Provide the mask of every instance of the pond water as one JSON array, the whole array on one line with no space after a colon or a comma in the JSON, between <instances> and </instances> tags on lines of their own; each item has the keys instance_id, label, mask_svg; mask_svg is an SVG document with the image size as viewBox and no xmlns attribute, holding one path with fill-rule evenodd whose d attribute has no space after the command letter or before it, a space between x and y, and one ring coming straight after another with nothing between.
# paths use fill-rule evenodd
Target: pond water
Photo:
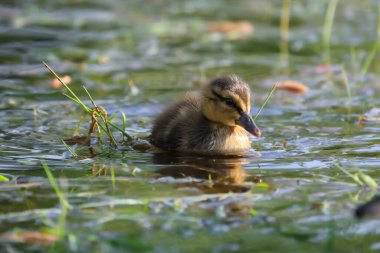
<instances>
[{"instance_id":1,"label":"pond water","mask_svg":"<svg viewBox=\"0 0 380 253\"><path fill-rule=\"evenodd\" d=\"M370 252L380 250L379 219L357 220L353 214L356 207L374 197L378 188L360 185L345 172L365 174L379 183L380 153L380 124L378 120L359 121L359 117L380 105L380 60L377 56L380 5L378 1L310 1L220 1L157 1L149 4L138 1L90 1L86 0L26 1L5 0L0 6L0 252L11 252L175 252ZM207 157L159 153L144 143L143 138L149 135L154 117L168 104L208 79L235 72L250 84L253 93L252 112L256 113L276 81L296 80L308 86L309 92L298 94L284 90L277 90L256 121L263 133L262 137L253 139L252 150L242 157ZM131 146L116 132L117 148L113 147L105 137L88 145L68 143L79 157L73 157L61 140L77 135L86 135L90 124L90 118L80 107L61 94L66 90L53 84L54 76L41 64L44 60L60 75L72 78L69 86L90 107L90 102L82 86L87 88L98 105L104 106L109 115L125 112L127 133L142 140ZM43 167L42 163L52 172L60 190L69 205L60 200ZM230 32L225 32L226 21L244 21ZM112 122L122 126L121 113ZM286 12L290 15L288 34L286 28ZM329 19L332 23L332 32L328 31ZM285 24L280 32L280 22Z\"/></svg>"}]
</instances>

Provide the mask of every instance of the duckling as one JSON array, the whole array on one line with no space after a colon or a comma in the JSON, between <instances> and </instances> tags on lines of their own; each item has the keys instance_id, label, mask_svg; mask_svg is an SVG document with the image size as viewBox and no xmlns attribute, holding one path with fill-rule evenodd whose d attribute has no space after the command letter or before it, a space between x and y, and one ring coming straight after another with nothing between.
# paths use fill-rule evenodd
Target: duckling
<instances>
[{"instance_id":1,"label":"duckling","mask_svg":"<svg viewBox=\"0 0 380 253\"><path fill-rule=\"evenodd\" d=\"M212 81L200 92L196 92L188 93L183 99L176 102L164 110L155 120L150 139L151 143L155 146L164 150L197 153L232 154L239 153L247 150L252 146L247 134L250 133L257 137L261 137L261 133L250 115L250 91L249 86L236 75L229 75Z\"/></svg>"}]
</instances>

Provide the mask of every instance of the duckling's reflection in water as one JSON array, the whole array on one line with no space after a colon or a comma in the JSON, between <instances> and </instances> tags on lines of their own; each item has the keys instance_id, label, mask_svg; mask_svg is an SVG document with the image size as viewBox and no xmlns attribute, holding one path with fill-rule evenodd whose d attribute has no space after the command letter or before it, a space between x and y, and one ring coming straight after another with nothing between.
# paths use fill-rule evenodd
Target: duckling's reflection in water
<instances>
[{"instance_id":1,"label":"duckling's reflection in water","mask_svg":"<svg viewBox=\"0 0 380 253\"><path fill-rule=\"evenodd\" d=\"M154 156L154 162L166 166L156 171L159 175L159 177L171 177L177 179L181 179L189 177L196 179L200 179L200 182L196 180L186 183L181 183L181 186L188 187L195 187L206 193L224 193L231 192L240 193L249 191L251 187L245 183L246 173L243 167L244 164L248 163L248 159L243 157L235 156L199 156L175 153L156 153Z\"/></svg>"}]
</instances>

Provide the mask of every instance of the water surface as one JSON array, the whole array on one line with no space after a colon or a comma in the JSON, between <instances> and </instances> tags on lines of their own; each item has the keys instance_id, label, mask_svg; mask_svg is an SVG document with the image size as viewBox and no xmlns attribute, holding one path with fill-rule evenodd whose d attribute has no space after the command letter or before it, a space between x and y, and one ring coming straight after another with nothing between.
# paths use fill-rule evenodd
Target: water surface
<instances>
[{"instance_id":1,"label":"water surface","mask_svg":"<svg viewBox=\"0 0 380 253\"><path fill-rule=\"evenodd\" d=\"M41 252L49 249L55 252L243 252L367 252L379 249L378 220L357 221L352 213L359 204L370 199L378 190L361 186L339 169L337 165L352 173L360 171L378 181L380 158L380 126L378 122L359 124L358 117L379 106L379 59L377 55L364 72L364 66L377 39L378 2L374 1L338 1L330 44L330 58L323 47L323 28L328 1L291 1L289 52L281 52L279 27L282 5L280 1L242 1L236 4L225 1L159 1L148 5L137 1L68 1L4 1L0 7L0 174L9 180L0 182L0 250L6 252ZM71 145L78 155L76 160L60 141L76 134L85 135L91 121L81 108L61 94L65 89L51 87L53 77L41 63L46 61L60 76L69 75L72 80L70 87L90 106L82 86L86 86L98 104L106 108L110 115L123 111L127 117L127 132L132 136L143 138L149 135L154 117L170 102L196 88L198 83L223 74L236 73L249 83L253 92L253 114L255 114L276 81L297 80L308 86L310 92L300 95L278 90L257 120L264 135L259 139L253 138L252 150L243 157L201 157L160 153L142 143L135 145L120 144L116 149L105 138L90 145ZM209 23L242 20L253 24L253 34L227 34L208 31ZM40 162L45 160L72 208L67 210L62 206ZM55 235L52 242L46 243L46 235ZM114 122L122 125L120 113ZM36 232L30 240L25 239L30 232ZM122 142L122 137L116 133L117 142Z\"/></svg>"}]
</instances>

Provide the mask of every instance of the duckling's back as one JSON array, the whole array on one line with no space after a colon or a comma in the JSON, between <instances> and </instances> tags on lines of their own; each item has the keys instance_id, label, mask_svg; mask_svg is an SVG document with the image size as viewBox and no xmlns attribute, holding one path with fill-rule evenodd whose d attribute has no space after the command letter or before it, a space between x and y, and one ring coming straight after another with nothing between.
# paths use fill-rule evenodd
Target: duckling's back
<instances>
[{"instance_id":1,"label":"duckling's back","mask_svg":"<svg viewBox=\"0 0 380 253\"><path fill-rule=\"evenodd\" d=\"M205 140L202 140L202 136L207 136L209 131L209 125L201 112L201 94L194 92L192 93L188 93L183 99L178 101L170 106L165 110L156 118L150 139L151 143L157 147L167 150L175 150L194 149L198 145L202 145L202 143L206 143ZM203 150L206 147L202 147Z\"/></svg>"}]
</instances>

